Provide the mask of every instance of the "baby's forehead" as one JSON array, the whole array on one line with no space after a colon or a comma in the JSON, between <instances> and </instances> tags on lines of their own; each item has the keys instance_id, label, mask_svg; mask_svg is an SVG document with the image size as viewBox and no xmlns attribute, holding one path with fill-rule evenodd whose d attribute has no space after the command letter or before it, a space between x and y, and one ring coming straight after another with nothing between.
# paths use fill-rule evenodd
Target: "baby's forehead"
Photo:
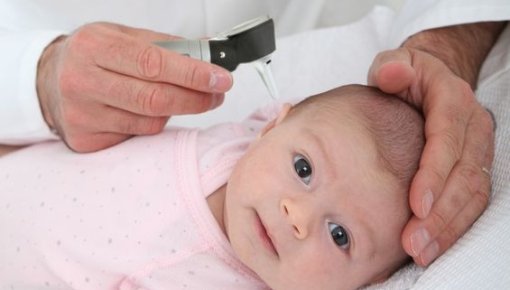
<instances>
[{"instance_id":1,"label":"baby's forehead","mask_svg":"<svg viewBox=\"0 0 510 290\"><path fill-rule=\"evenodd\" d=\"M367 120L364 116L365 112L365 108L377 106L379 102L376 102L378 95L364 87L360 88L356 87L352 89L337 89L309 97L294 106L289 114L290 116L295 115L300 117L303 122L310 122L311 120L319 122L348 122L352 125L361 125L368 126Z\"/></svg>"},{"instance_id":2,"label":"baby's forehead","mask_svg":"<svg viewBox=\"0 0 510 290\"><path fill-rule=\"evenodd\" d=\"M367 129L367 125L359 109L350 102L349 101L329 100L326 98L321 98L319 100L302 104L295 108L293 108L289 114L291 119L295 117L298 121L298 126L303 126L317 130L324 129L333 132L341 132L345 134L346 128L351 128L356 129L349 133L354 133L358 134L362 133L366 134L370 132Z\"/></svg>"}]
</instances>

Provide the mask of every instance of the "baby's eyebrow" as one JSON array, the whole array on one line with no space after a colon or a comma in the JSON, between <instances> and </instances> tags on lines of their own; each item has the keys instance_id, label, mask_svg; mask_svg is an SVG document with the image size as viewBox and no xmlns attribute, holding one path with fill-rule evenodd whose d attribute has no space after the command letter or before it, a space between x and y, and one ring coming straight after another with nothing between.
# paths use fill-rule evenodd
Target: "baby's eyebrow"
<instances>
[{"instance_id":1,"label":"baby's eyebrow","mask_svg":"<svg viewBox=\"0 0 510 290\"><path fill-rule=\"evenodd\" d=\"M328 144L326 144L325 140L318 135L317 134L317 133L312 130L304 130L305 138L307 138L312 141L313 144L315 144L315 147L319 148L319 152L321 153L321 160L325 161L324 164L326 168L325 169L335 174L334 176L336 176L336 170L329 161L328 156Z\"/></svg>"}]
</instances>

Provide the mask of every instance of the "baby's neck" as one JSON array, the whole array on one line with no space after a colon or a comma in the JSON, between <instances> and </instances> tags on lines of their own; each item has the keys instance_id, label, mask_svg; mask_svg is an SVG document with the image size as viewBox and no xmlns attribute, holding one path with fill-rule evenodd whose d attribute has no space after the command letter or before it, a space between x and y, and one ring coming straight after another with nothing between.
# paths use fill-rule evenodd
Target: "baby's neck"
<instances>
[{"instance_id":1,"label":"baby's neck","mask_svg":"<svg viewBox=\"0 0 510 290\"><path fill-rule=\"evenodd\" d=\"M227 235L225 228L224 215L224 209L226 190L226 184L219 188L207 197L207 203L214 217L223 233Z\"/></svg>"}]
</instances>

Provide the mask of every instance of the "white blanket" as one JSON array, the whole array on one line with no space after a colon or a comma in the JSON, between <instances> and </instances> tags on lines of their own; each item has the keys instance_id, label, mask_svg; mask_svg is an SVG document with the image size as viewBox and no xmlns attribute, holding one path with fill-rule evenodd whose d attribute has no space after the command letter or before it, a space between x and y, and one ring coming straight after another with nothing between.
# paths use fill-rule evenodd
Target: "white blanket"
<instances>
[{"instance_id":1,"label":"white blanket","mask_svg":"<svg viewBox=\"0 0 510 290\"><path fill-rule=\"evenodd\" d=\"M477 93L479 100L494 112L497 121L496 152L493 170L493 197L487 210L468 232L447 252L426 269L411 265L402 269L383 284L368 287L372 289L509 289L510 280L510 198L510 29L506 29L502 39L485 64ZM273 57L272 67L282 100L301 98L344 84L353 83L366 83L366 73L373 58L377 52L385 49L391 24L394 20L394 13L388 9L378 7L362 20L347 26L318 30L288 37L277 42L277 49ZM227 95L225 106L209 115L175 118L171 124L206 126L216 122L241 119L255 108L271 100L254 68L248 65L241 65L234 74L235 82L234 89Z\"/></svg>"}]
</instances>

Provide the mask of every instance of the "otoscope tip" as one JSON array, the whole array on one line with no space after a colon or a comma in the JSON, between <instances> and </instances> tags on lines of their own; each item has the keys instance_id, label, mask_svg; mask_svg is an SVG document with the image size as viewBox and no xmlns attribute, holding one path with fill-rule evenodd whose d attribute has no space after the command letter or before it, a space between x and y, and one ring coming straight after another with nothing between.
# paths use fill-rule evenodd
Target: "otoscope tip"
<instances>
[{"instance_id":1,"label":"otoscope tip","mask_svg":"<svg viewBox=\"0 0 510 290\"><path fill-rule=\"evenodd\" d=\"M267 56L263 58L254 62L255 67L257 71L261 77L270 95L274 100L278 100L279 96L276 84L271 70L269 66L270 60L269 56Z\"/></svg>"}]
</instances>

